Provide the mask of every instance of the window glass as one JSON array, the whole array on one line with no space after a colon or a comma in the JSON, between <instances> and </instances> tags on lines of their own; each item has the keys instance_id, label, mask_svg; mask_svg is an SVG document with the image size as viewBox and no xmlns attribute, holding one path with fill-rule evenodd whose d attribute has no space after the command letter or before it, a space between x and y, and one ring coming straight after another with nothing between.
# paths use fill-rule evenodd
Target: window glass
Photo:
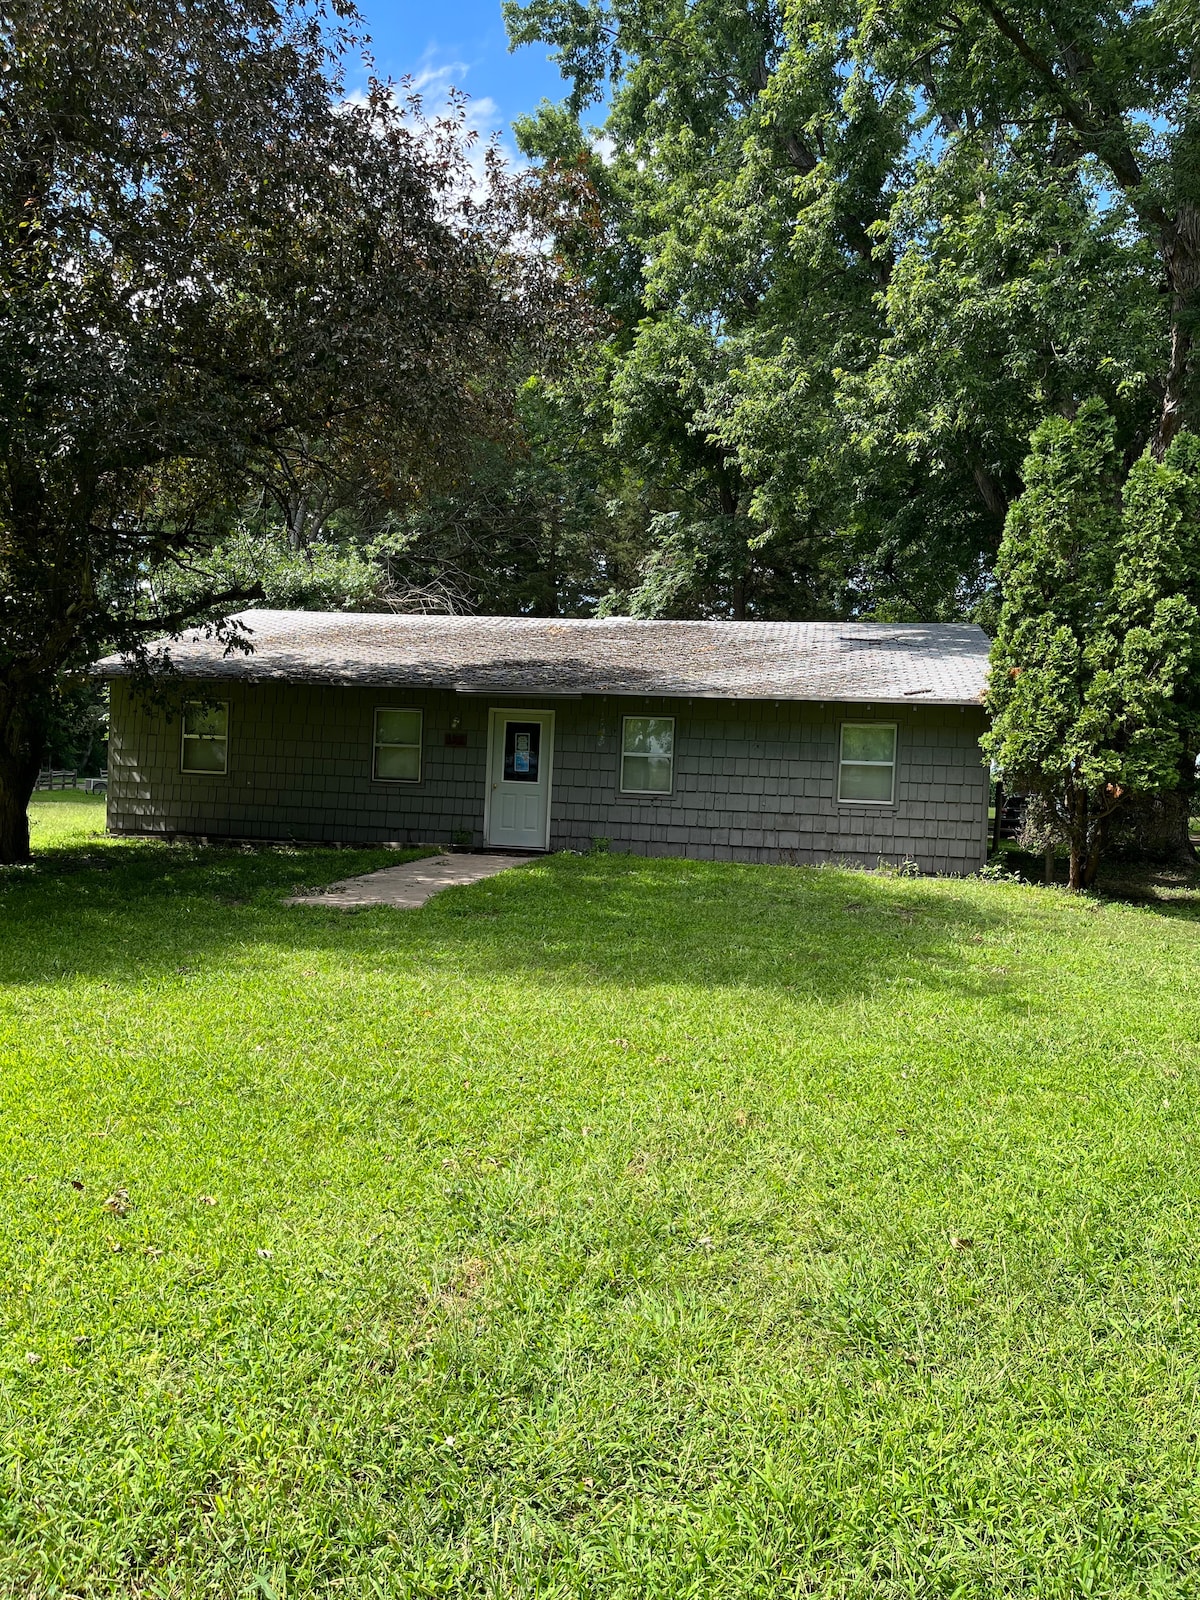
<instances>
[{"instance_id":1,"label":"window glass","mask_svg":"<svg viewBox=\"0 0 1200 1600\"><path fill-rule=\"evenodd\" d=\"M228 732L228 705L222 702L214 703L189 702L183 709L181 746L181 767L184 772L224 774L227 769Z\"/></svg>"},{"instance_id":2,"label":"window glass","mask_svg":"<svg viewBox=\"0 0 1200 1600\"><path fill-rule=\"evenodd\" d=\"M877 802L889 802L892 796L893 770L891 765L862 765L850 763L843 766L840 798L844 800L863 800Z\"/></svg>"},{"instance_id":3,"label":"window glass","mask_svg":"<svg viewBox=\"0 0 1200 1600\"><path fill-rule=\"evenodd\" d=\"M421 742L421 712L410 710L381 709L377 712L376 743L409 746L419 746Z\"/></svg>"},{"instance_id":4,"label":"window glass","mask_svg":"<svg viewBox=\"0 0 1200 1600\"><path fill-rule=\"evenodd\" d=\"M894 796L896 741L896 725L883 723L865 724L844 724L841 731L838 799L845 802L892 803Z\"/></svg>"},{"instance_id":5,"label":"window glass","mask_svg":"<svg viewBox=\"0 0 1200 1600\"><path fill-rule=\"evenodd\" d=\"M376 777L380 779L415 782L420 778L420 748L390 745L379 745L376 752Z\"/></svg>"},{"instance_id":6,"label":"window glass","mask_svg":"<svg viewBox=\"0 0 1200 1600\"><path fill-rule=\"evenodd\" d=\"M672 717L624 717L621 774L621 790L631 793L670 794L673 784L673 748L675 721Z\"/></svg>"},{"instance_id":7,"label":"window glass","mask_svg":"<svg viewBox=\"0 0 1200 1600\"><path fill-rule=\"evenodd\" d=\"M227 733L228 708L226 703L206 704L195 702L185 707L184 720L185 734L189 737L197 737L211 739L225 738Z\"/></svg>"},{"instance_id":8,"label":"window glass","mask_svg":"<svg viewBox=\"0 0 1200 1600\"><path fill-rule=\"evenodd\" d=\"M848 724L843 727L842 748L842 760L849 761L879 762L891 764L894 759L896 730L894 726L883 724Z\"/></svg>"},{"instance_id":9,"label":"window glass","mask_svg":"<svg viewBox=\"0 0 1200 1600\"><path fill-rule=\"evenodd\" d=\"M505 728L503 781L537 783L539 770L541 724L537 722L506 721Z\"/></svg>"},{"instance_id":10,"label":"window glass","mask_svg":"<svg viewBox=\"0 0 1200 1600\"><path fill-rule=\"evenodd\" d=\"M380 708L375 712L374 777L379 780L403 782L419 782L421 775L422 731L422 714L419 710Z\"/></svg>"}]
</instances>

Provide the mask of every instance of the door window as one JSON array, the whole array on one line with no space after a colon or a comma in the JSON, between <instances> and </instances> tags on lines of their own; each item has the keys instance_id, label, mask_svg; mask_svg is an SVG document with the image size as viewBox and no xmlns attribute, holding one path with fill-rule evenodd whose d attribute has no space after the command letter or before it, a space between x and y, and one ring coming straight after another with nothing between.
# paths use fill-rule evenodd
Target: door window
<instances>
[{"instance_id":1,"label":"door window","mask_svg":"<svg viewBox=\"0 0 1200 1600\"><path fill-rule=\"evenodd\" d=\"M507 721L505 726L503 778L506 782L529 783L537 784L538 779L540 756L541 722L527 722Z\"/></svg>"}]
</instances>

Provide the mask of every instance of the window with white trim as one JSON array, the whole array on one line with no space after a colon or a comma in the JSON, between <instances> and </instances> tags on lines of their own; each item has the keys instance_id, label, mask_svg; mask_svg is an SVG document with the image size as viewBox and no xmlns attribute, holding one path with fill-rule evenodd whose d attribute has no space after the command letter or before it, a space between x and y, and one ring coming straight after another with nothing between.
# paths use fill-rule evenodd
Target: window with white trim
<instances>
[{"instance_id":1,"label":"window with white trim","mask_svg":"<svg viewBox=\"0 0 1200 1600\"><path fill-rule=\"evenodd\" d=\"M673 754L675 719L668 717L642 716L625 716L623 722L620 786L622 792L632 794L662 795L671 794L673 786Z\"/></svg>"},{"instance_id":2,"label":"window with white trim","mask_svg":"<svg viewBox=\"0 0 1200 1600\"><path fill-rule=\"evenodd\" d=\"M185 773L220 775L227 773L228 743L228 702L186 702L183 708L181 736L181 771Z\"/></svg>"},{"instance_id":3,"label":"window with white trim","mask_svg":"<svg viewBox=\"0 0 1200 1600\"><path fill-rule=\"evenodd\" d=\"M847 803L892 804L894 800L897 739L897 724L881 723L843 723L841 729L838 800Z\"/></svg>"},{"instance_id":4,"label":"window with white trim","mask_svg":"<svg viewBox=\"0 0 1200 1600\"><path fill-rule=\"evenodd\" d=\"M379 708L375 711L373 776L381 781L416 783L420 781L422 764L422 714L420 710L393 708Z\"/></svg>"}]
</instances>

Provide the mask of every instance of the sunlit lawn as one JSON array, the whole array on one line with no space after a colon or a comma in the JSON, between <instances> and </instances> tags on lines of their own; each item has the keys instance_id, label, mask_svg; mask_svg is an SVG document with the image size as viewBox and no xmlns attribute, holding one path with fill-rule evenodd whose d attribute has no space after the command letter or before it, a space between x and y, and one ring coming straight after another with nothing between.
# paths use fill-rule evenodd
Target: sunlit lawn
<instances>
[{"instance_id":1,"label":"sunlit lawn","mask_svg":"<svg viewBox=\"0 0 1200 1600\"><path fill-rule=\"evenodd\" d=\"M11 1595L300 1596L1195 1596L1199 1536L1200 1233L1197 1076L1200 932L1190 899L1133 908L1026 886L618 858L549 858L406 912L286 908L289 890L397 860L388 852L243 852L97 838L102 806L57 794L34 806L38 867L0 873L0 1165L4 1202L0 1590Z\"/></svg>"}]
</instances>

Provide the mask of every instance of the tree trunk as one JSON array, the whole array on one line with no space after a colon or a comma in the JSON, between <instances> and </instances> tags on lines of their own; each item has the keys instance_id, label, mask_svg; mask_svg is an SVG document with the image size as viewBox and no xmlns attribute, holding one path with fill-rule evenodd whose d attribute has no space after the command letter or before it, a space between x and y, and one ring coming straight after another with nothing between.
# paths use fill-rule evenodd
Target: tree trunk
<instances>
[{"instance_id":1,"label":"tree trunk","mask_svg":"<svg viewBox=\"0 0 1200 1600\"><path fill-rule=\"evenodd\" d=\"M1084 865L1081 888L1089 889L1093 886L1099 865L1100 853L1098 847L1089 855Z\"/></svg>"},{"instance_id":2,"label":"tree trunk","mask_svg":"<svg viewBox=\"0 0 1200 1600\"><path fill-rule=\"evenodd\" d=\"M972 475L982 502L989 513L1002 525L1007 514L1008 502L1001 486L977 456L973 456L971 464Z\"/></svg>"},{"instance_id":3,"label":"tree trunk","mask_svg":"<svg viewBox=\"0 0 1200 1600\"><path fill-rule=\"evenodd\" d=\"M0 751L0 865L20 864L30 861L30 842L28 818L28 806L37 778L39 762L13 760L8 751Z\"/></svg>"},{"instance_id":4,"label":"tree trunk","mask_svg":"<svg viewBox=\"0 0 1200 1600\"><path fill-rule=\"evenodd\" d=\"M1155 456L1160 459L1186 420L1192 377L1193 342L1192 321L1197 298L1200 293L1200 209L1190 202L1181 201L1171 226L1163 230L1162 255L1170 302L1170 356L1165 380L1162 408L1153 447Z\"/></svg>"},{"instance_id":5,"label":"tree trunk","mask_svg":"<svg viewBox=\"0 0 1200 1600\"><path fill-rule=\"evenodd\" d=\"M1095 880L1104 846L1107 830L1107 819L1102 817L1094 831L1083 866L1082 887L1090 890Z\"/></svg>"},{"instance_id":6,"label":"tree trunk","mask_svg":"<svg viewBox=\"0 0 1200 1600\"><path fill-rule=\"evenodd\" d=\"M729 550L735 562L740 560L735 536L736 526L735 520L738 507L738 494L722 469L717 485L721 515L729 520L730 533ZM742 621L746 619L747 586L745 569L735 572L731 580L731 612L733 620Z\"/></svg>"},{"instance_id":7,"label":"tree trunk","mask_svg":"<svg viewBox=\"0 0 1200 1600\"><path fill-rule=\"evenodd\" d=\"M11 692L0 695L0 865L22 864L30 860L28 806L39 772L46 729L45 717L35 712L30 704Z\"/></svg>"},{"instance_id":8,"label":"tree trunk","mask_svg":"<svg viewBox=\"0 0 1200 1600\"><path fill-rule=\"evenodd\" d=\"M1076 893L1084 886L1089 839L1088 834L1088 804L1086 795L1075 789L1070 798L1070 824L1068 886L1069 892Z\"/></svg>"}]
</instances>

